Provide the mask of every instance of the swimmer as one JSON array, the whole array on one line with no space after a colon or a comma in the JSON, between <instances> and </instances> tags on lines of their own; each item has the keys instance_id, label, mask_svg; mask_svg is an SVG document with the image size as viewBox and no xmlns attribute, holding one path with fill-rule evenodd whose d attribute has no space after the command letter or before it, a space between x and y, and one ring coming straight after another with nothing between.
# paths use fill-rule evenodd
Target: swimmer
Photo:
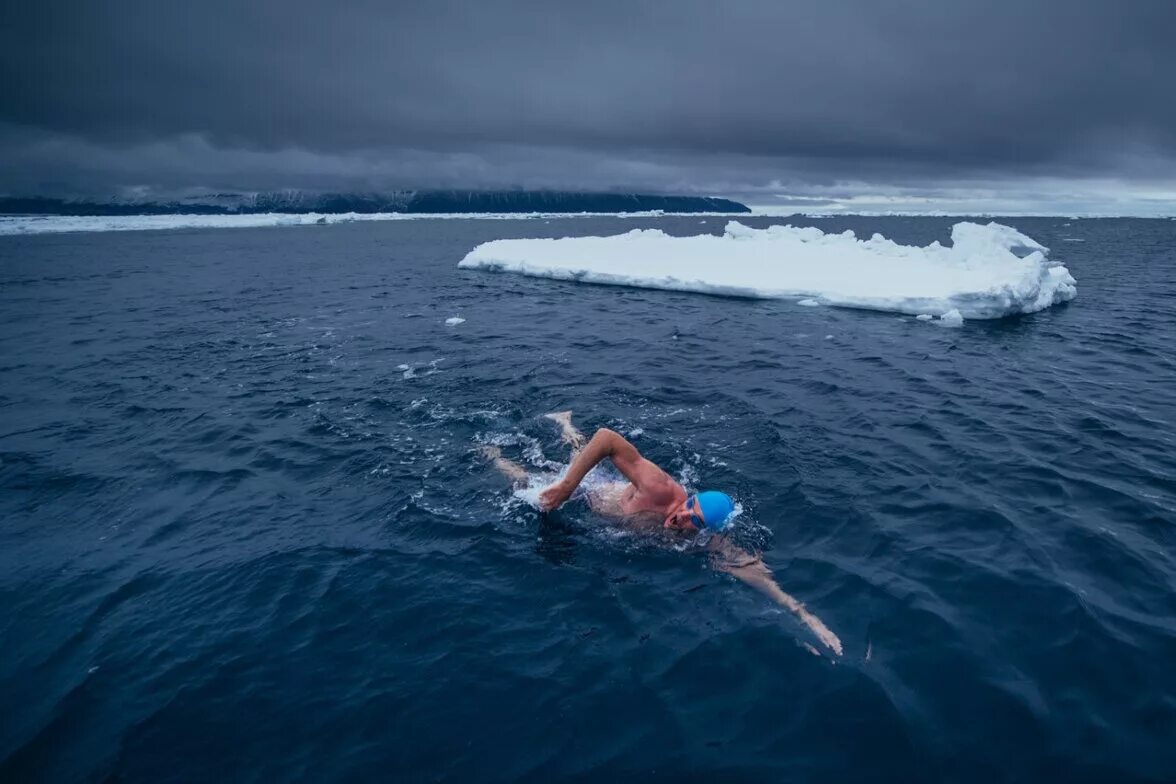
<instances>
[{"instance_id":1,"label":"swimmer","mask_svg":"<svg viewBox=\"0 0 1176 784\"><path fill-rule=\"evenodd\" d=\"M607 457L628 481L609 484L584 492L583 497L595 512L638 528L656 527L680 536L691 536L705 529L715 534L708 542L714 567L755 588L792 613L813 632L820 641L838 656L842 655L842 645L838 637L800 602L782 590L761 558L737 547L720 534L730 526L735 506L730 496L717 490L690 494L661 468L643 457L631 443L613 430L598 429L591 439L586 439L571 422L571 410L545 415L560 426L563 439L573 450L571 463L563 478L543 491L538 500L545 511L554 510L573 497L585 476ZM482 453L517 487L526 486L531 479L523 467L503 457L497 447L484 447Z\"/></svg>"}]
</instances>

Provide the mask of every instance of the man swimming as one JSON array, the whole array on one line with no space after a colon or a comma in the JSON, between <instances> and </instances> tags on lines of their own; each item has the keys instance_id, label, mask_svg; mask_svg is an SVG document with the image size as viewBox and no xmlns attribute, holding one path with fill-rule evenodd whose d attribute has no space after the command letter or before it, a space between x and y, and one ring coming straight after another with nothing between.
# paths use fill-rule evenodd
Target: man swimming
<instances>
[{"instance_id":1,"label":"man swimming","mask_svg":"<svg viewBox=\"0 0 1176 784\"><path fill-rule=\"evenodd\" d=\"M573 497L588 473L607 457L628 481L609 483L590 489L582 495L593 511L638 528L659 528L680 535L693 535L705 529L718 534L730 526L735 506L729 495L716 491L690 494L661 468L643 457L631 443L613 430L599 429L589 441L571 424L571 410L545 415L561 426L563 440L573 448L572 461L563 477L540 494L540 505L546 511L554 510ZM710 537L708 544L714 566L760 591L791 612L815 634L819 640L838 656L843 653L840 639L801 603L781 589L760 557L741 549L720 535ZM517 486L522 487L530 483L530 477L520 465L504 458L496 447L485 447L482 453Z\"/></svg>"}]
</instances>

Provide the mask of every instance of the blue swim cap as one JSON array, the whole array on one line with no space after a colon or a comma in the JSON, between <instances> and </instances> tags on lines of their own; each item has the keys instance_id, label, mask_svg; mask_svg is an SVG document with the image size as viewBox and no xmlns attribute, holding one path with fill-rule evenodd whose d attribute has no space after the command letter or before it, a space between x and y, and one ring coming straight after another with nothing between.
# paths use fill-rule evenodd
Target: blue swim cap
<instances>
[{"instance_id":1,"label":"blue swim cap","mask_svg":"<svg viewBox=\"0 0 1176 784\"><path fill-rule=\"evenodd\" d=\"M721 531L729 525L729 519L734 511L735 506L731 497L720 491L706 491L697 494L697 504L700 509L707 528L712 531Z\"/></svg>"}]
</instances>

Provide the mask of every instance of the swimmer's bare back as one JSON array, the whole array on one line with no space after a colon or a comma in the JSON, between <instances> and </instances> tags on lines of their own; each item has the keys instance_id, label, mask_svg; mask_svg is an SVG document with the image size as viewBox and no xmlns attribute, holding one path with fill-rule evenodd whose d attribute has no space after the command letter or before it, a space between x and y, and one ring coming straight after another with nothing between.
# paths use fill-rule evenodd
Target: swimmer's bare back
<instances>
[{"instance_id":1,"label":"swimmer's bare back","mask_svg":"<svg viewBox=\"0 0 1176 784\"><path fill-rule=\"evenodd\" d=\"M596 485L585 491L583 498L594 513L614 521L623 527L638 530L661 532L663 528L661 514L656 511L633 511L633 498L636 489L628 482L617 481Z\"/></svg>"},{"instance_id":2,"label":"swimmer's bare back","mask_svg":"<svg viewBox=\"0 0 1176 784\"><path fill-rule=\"evenodd\" d=\"M657 465L643 457L634 446L617 433L607 429L599 429L581 450L577 451L564 477L541 494L540 503L545 510L555 509L570 498L589 471L607 457L628 481L626 489L619 498L620 512L625 516L644 514L664 515L666 510L684 502L687 496L685 489Z\"/></svg>"},{"instance_id":3,"label":"swimmer's bare back","mask_svg":"<svg viewBox=\"0 0 1176 784\"><path fill-rule=\"evenodd\" d=\"M629 486L627 482L616 481L598 485L588 489L585 495L585 499L593 512L606 517L623 518L624 514L622 500Z\"/></svg>"}]
</instances>

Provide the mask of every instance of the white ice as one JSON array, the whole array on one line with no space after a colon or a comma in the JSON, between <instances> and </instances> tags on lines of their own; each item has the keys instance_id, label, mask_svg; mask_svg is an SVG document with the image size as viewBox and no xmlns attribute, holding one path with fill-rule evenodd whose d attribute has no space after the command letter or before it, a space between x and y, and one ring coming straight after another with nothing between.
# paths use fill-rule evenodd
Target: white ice
<instances>
[{"instance_id":1,"label":"white ice","mask_svg":"<svg viewBox=\"0 0 1176 784\"><path fill-rule=\"evenodd\" d=\"M943 316L956 309L962 318L994 318L1037 311L1077 296L1076 282L1064 265L1048 260L1048 249L1015 229L1001 224L956 223L951 232L951 245L903 246L877 234L861 241L851 231L828 235L819 229L775 226L760 230L731 221L722 236L673 237L653 228L614 236L549 239L496 240L476 246L458 266L567 280L755 298L811 298L828 305Z\"/></svg>"},{"instance_id":2,"label":"white ice","mask_svg":"<svg viewBox=\"0 0 1176 784\"><path fill-rule=\"evenodd\" d=\"M940 324L945 327L957 327L962 326L964 319L961 313L956 308L943 314L940 318Z\"/></svg>"}]
</instances>

